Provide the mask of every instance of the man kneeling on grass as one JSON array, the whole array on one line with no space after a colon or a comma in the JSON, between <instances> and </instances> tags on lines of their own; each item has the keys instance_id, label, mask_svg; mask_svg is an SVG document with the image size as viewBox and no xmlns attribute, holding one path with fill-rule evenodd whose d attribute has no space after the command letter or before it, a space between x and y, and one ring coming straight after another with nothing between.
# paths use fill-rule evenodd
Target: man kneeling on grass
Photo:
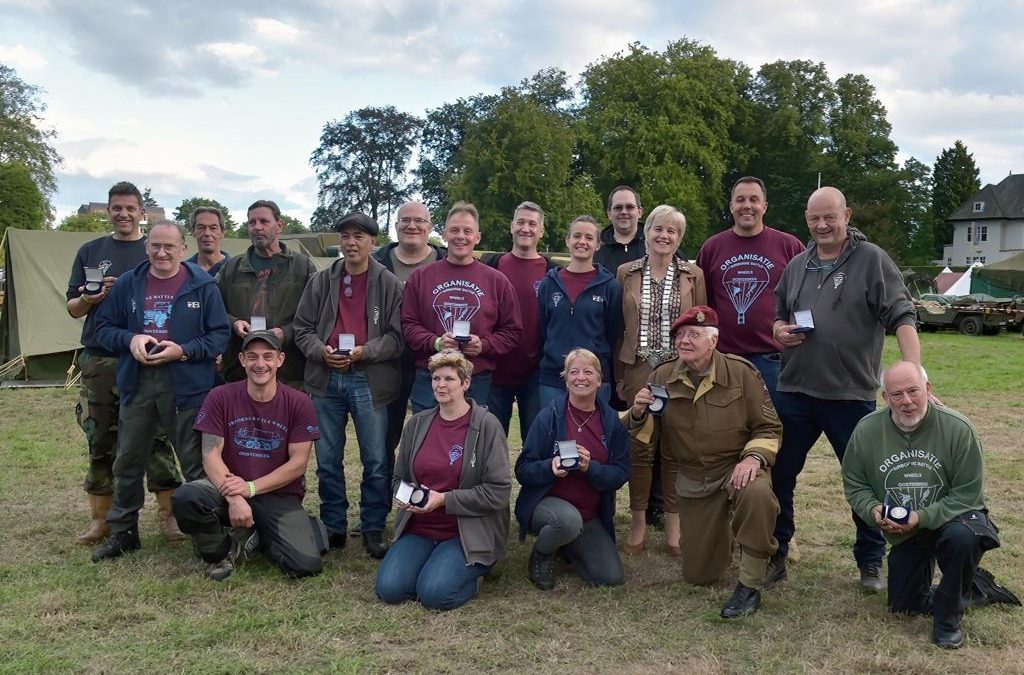
<instances>
[{"instance_id":1,"label":"man kneeling on grass","mask_svg":"<svg viewBox=\"0 0 1024 675\"><path fill-rule=\"evenodd\" d=\"M235 565L260 550L289 577L305 577L321 573L327 538L323 523L303 510L304 481L313 442L320 434L312 402L306 395L277 381L277 373L285 359L278 336L268 331L247 334L239 358L247 379L213 389L196 418L195 429L202 432L203 465L208 478L187 483L173 497L173 510L182 530L192 536L197 552L208 565L207 574L213 580L221 581L231 575Z\"/></svg>"}]
</instances>

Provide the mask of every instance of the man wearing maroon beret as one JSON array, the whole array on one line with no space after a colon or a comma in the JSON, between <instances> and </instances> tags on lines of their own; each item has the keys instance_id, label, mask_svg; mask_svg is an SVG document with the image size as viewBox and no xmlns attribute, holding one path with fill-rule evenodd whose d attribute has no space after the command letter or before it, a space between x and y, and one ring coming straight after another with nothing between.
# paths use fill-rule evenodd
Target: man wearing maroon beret
<instances>
[{"instance_id":1,"label":"man wearing maroon beret","mask_svg":"<svg viewBox=\"0 0 1024 675\"><path fill-rule=\"evenodd\" d=\"M672 340L679 358L659 366L651 376L651 384L665 388L668 397L658 415L651 414L651 404L659 405L650 386L638 391L629 414L630 431L641 441L659 445L678 465L676 486L681 526L684 580L701 586L717 580L730 567L734 541L741 551L738 585L721 612L722 618L734 618L755 613L760 605L760 589L770 556L778 546L772 533L779 507L771 486L770 470L776 455L782 428L760 373L745 359L717 351L718 315L708 306L694 306L682 314L671 327Z\"/></svg>"}]
</instances>

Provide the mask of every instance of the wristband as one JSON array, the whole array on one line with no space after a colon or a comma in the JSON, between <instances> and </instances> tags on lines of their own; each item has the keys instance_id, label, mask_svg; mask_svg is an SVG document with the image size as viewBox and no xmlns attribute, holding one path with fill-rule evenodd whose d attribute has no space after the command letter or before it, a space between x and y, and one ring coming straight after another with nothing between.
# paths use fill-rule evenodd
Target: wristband
<instances>
[{"instance_id":1,"label":"wristband","mask_svg":"<svg viewBox=\"0 0 1024 675\"><path fill-rule=\"evenodd\" d=\"M442 348L442 337L438 336L434 342L434 348L436 352L440 352Z\"/></svg>"},{"instance_id":2,"label":"wristband","mask_svg":"<svg viewBox=\"0 0 1024 675\"><path fill-rule=\"evenodd\" d=\"M249 489L249 497L251 498L255 496L256 496L256 487L254 481L249 481L247 482Z\"/></svg>"}]
</instances>

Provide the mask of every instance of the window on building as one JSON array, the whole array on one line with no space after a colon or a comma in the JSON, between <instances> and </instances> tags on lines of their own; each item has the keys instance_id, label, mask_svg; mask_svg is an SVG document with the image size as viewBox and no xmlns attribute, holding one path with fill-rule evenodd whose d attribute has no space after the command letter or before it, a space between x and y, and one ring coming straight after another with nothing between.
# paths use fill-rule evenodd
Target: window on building
<instances>
[{"instance_id":1,"label":"window on building","mask_svg":"<svg viewBox=\"0 0 1024 675\"><path fill-rule=\"evenodd\" d=\"M972 260L971 256L967 256L965 259L965 264L966 266L970 266L972 264Z\"/></svg>"},{"instance_id":2,"label":"window on building","mask_svg":"<svg viewBox=\"0 0 1024 675\"><path fill-rule=\"evenodd\" d=\"M980 213L984 211L985 205L985 201L976 201L973 205L973 213Z\"/></svg>"},{"instance_id":3,"label":"window on building","mask_svg":"<svg viewBox=\"0 0 1024 675\"><path fill-rule=\"evenodd\" d=\"M976 243L985 242L987 241L987 226L981 226L979 232Z\"/></svg>"},{"instance_id":4,"label":"window on building","mask_svg":"<svg viewBox=\"0 0 1024 675\"><path fill-rule=\"evenodd\" d=\"M972 233L974 229L975 225L974 221L968 226L967 231L967 242L971 242L972 240Z\"/></svg>"},{"instance_id":5,"label":"window on building","mask_svg":"<svg viewBox=\"0 0 1024 675\"><path fill-rule=\"evenodd\" d=\"M946 265L948 266L952 266L952 258L951 256L946 258Z\"/></svg>"}]
</instances>

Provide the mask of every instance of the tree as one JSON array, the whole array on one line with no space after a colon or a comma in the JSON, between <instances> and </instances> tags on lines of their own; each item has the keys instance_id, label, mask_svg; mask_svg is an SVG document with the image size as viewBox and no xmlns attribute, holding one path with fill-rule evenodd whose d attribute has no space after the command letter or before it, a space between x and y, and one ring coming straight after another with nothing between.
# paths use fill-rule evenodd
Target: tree
<instances>
[{"instance_id":1,"label":"tree","mask_svg":"<svg viewBox=\"0 0 1024 675\"><path fill-rule=\"evenodd\" d=\"M47 109L41 98L42 90L21 80L12 68L0 64L0 164L19 163L26 168L46 202L46 221L52 219L52 209L48 200L56 190L55 168L63 159L51 144L57 132L41 128L42 114Z\"/></svg>"},{"instance_id":2,"label":"tree","mask_svg":"<svg viewBox=\"0 0 1024 675\"><path fill-rule=\"evenodd\" d=\"M223 215L226 232L228 236L234 236L238 228L238 224L234 221L228 208L214 199L206 197L192 197L183 200L176 209L173 214L172 218L176 221L188 227L191 215L194 210L200 207L210 207L218 209Z\"/></svg>"},{"instance_id":3,"label":"tree","mask_svg":"<svg viewBox=\"0 0 1024 675\"><path fill-rule=\"evenodd\" d=\"M152 195L152 191L150 187L146 186L142 192L143 202L143 206L146 208L158 208L159 204Z\"/></svg>"},{"instance_id":4,"label":"tree","mask_svg":"<svg viewBox=\"0 0 1024 675\"><path fill-rule=\"evenodd\" d=\"M952 148L945 148L936 159L933 171L933 183L931 209L934 236L933 253L936 257L941 257L943 245L952 243L953 227L946 219L966 201L981 189L978 170L972 155L961 141L957 140Z\"/></svg>"},{"instance_id":5,"label":"tree","mask_svg":"<svg viewBox=\"0 0 1024 675\"><path fill-rule=\"evenodd\" d=\"M281 219L284 224L282 231L282 234L298 234L311 232L300 220L283 213Z\"/></svg>"},{"instance_id":6,"label":"tree","mask_svg":"<svg viewBox=\"0 0 1024 675\"><path fill-rule=\"evenodd\" d=\"M57 229L61 231L70 232L110 232L112 228L108 217L106 213L98 212L93 213L77 214L69 215L63 219Z\"/></svg>"},{"instance_id":7,"label":"tree","mask_svg":"<svg viewBox=\"0 0 1024 675\"><path fill-rule=\"evenodd\" d=\"M36 230L44 229L49 217L49 206L45 197L37 185L28 167L20 163L11 162L0 164L0 240L8 227Z\"/></svg>"},{"instance_id":8,"label":"tree","mask_svg":"<svg viewBox=\"0 0 1024 675\"><path fill-rule=\"evenodd\" d=\"M377 221L390 222L392 213L410 196L413 187L406 170L424 122L413 115L400 112L393 106L365 108L351 112L341 121L329 122L324 126L319 145L312 153L310 162L315 168L320 184L318 206L313 215L312 227L313 231L330 231L333 222L352 211L365 211Z\"/></svg>"}]
</instances>

